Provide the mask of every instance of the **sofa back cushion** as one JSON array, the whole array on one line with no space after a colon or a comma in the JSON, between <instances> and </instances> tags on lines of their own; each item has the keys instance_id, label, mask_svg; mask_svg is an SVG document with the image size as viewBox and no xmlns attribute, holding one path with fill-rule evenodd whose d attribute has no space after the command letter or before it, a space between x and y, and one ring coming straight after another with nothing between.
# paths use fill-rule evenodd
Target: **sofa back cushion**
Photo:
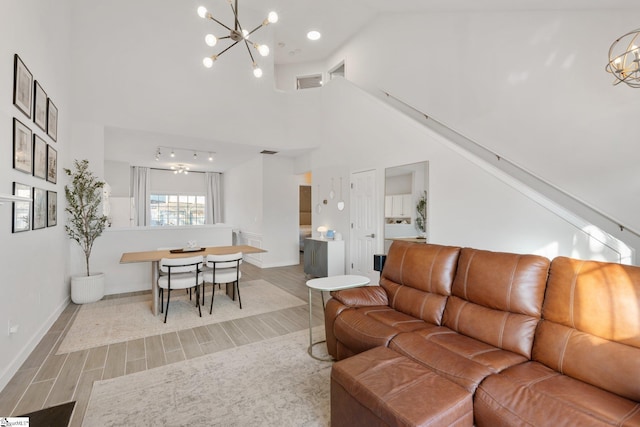
<instances>
[{"instance_id":1,"label":"sofa back cushion","mask_svg":"<svg viewBox=\"0 0 640 427\"><path fill-rule=\"evenodd\" d=\"M448 299L443 319L444 325L460 333L494 346L530 358L532 345L536 327L540 319L546 281L550 262L547 258L535 255L524 255L486 251L467 248L462 248L452 290L452 296Z\"/></svg>"},{"instance_id":2,"label":"sofa back cushion","mask_svg":"<svg viewBox=\"0 0 640 427\"><path fill-rule=\"evenodd\" d=\"M456 247L398 241L394 241L389 250L381 276L380 283L387 293L390 306L396 310L436 325L440 325L447 297L451 294L451 288L456 267L460 248Z\"/></svg>"},{"instance_id":3,"label":"sofa back cushion","mask_svg":"<svg viewBox=\"0 0 640 427\"><path fill-rule=\"evenodd\" d=\"M559 372L636 401L640 400L640 267L601 262L578 260L559 256L552 262L542 314L543 319L537 329L533 351L534 359Z\"/></svg>"}]
</instances>

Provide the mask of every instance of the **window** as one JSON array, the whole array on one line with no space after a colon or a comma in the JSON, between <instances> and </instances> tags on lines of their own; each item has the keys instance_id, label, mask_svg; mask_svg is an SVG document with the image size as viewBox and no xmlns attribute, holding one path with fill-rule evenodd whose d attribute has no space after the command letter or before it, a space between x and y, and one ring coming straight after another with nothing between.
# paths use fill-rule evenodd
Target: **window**
<instances>
[{"instance_id":1,"label":"window","mask_svg":"<svg viewBox=\"0 0 640 427\"><path fill-rule=\"evenodd\" d=\"M297 90L305 89L321 87L322 85L322 77L319 73L318 75L305 76L301 76L297 77Z\"/></svg>"},{"instance_id":2,"label":"window","mask_svg":"<svg viewBox=\"0 0 640 427\"><path fill-rule=\"evenodd\" d=\"M205 195L186 195L164 194L152 194L150 197L150 204L151 226L174 226L201 225L205 223Z\"/></svg>"}]
</instances>

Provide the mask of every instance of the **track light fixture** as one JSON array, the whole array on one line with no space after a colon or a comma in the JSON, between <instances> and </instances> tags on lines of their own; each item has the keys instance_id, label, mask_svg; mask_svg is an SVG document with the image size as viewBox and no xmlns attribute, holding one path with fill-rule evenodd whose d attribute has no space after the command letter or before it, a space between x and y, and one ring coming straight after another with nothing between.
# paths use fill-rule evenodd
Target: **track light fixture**
<instances>
[{"instance_id":1,"label":"track light fixture","mask_svg":"<svg viewBox=\"0 0 640 427\"><path fill-rule=\"evenodd\" d=\"M253 30L249 31L241 25L238 15L238 0L227 0L232 10L234 17L234 23L229 26L225 25L211 14L204 6L200 6L197 10L198 15L202 18L212 20L227 30L230 34L219 38L212 34L205 35L205 43L212 47L217 45L218 41L227 39L234 42L217 54L205 57L202 64L207 68L211 68L218 57L237 44L242 42L246 47L250 57L253 69L253 73L256 78L262 77L263 71L258 65L253 56L250 45L262 56L268 56L270 51L268 46L249 41L250 36L256 31L262 27L278 21L278 16L276 12L270 12L267 17L257 26Z\"/></svg>"},{"instance_id":2,"label":"track light fixture","mask_svg":"<svg viewBox=\"0 0 640 427\"><path fill-rule=\"evenodd\" d=\"M188 161L184 153L180 155L181 152L187 152L191 153L193 161L197 161L199 157L199 154L201 154L207 158L209 162L213 162L215 152L198 150L190 148L182 148L174 147L158 146L155 152L155 160L158 161L162 158L162 150L163 148L170 153L170 158L176 161Z\"/></svg>"}]
</instances>

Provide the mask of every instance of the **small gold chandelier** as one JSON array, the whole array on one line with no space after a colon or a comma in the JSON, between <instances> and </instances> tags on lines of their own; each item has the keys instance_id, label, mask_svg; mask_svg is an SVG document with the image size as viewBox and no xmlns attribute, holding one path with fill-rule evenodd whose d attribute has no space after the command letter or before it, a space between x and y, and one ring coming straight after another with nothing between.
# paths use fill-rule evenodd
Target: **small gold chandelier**
<instances>
[{"instance_id":1,"label":"small gold chandelier","mask_svg":"<svg viewBox=\"0 0 640 427\"><path fill-rule=\"evenodd\" d=\"M612 74L615 78L613 84L616 85L622 82L634 88L640 88L640 49L636 43L636 40L640 34L640 29L636 29L620 37L614 41L609 50L609 62L606 67L606 71Z\"/></svg>"},{"instance_id":2,"label":"small gold chandelier","mask_svg":"<svg viewBox=\"0 0 640 427\"><path fill-rule=\"evenodd\" d=\"M263 22L250 31L242 27L239 21L238 14L238 1L227 0L232 10L234 17L234 24L227 26L214 17L205 7L201 6L197 9L198 15L203 18L212 20L229 31L229 35L218 38L212 34L207 34L205 38L206 44L212 47L216 45L219 40L230 39L233 43L217 54L205 57L203 61L204 66L208 68L212 67L214 62L218 57L237 44L243 42L246 47L252 62L254 76L258 78L262 77L263 72L259 67L253 56L250 45L254 47L261 56L268 56L270 50L267 45L255 43L249 41L250 36L256 31L262 27L278 21L278 16L276 12L270 12Z\"/></svg>"}]
</instances>

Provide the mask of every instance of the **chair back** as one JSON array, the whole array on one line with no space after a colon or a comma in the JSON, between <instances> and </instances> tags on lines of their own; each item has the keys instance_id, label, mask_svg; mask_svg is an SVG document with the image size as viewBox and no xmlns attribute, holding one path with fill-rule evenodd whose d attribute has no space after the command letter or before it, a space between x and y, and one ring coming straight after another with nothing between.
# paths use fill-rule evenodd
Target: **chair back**
<instances>
[{"instance_id":1,"label":"chair back","mask_svg":"<svg viewBox=\"0 0 640 427\"><path fill-rule=\"evenodd\" d=\"M162 258L159 264L160 270L165 273L176 273L195 272L198 268L203 262L203 256L191 256L193 257L177 258Z\"/></svg>"},{"instance_id":2,"label":"chair back","mask_svg":"<svg viewBox=\"0 0 640 427\"><path fill-rule=\"evenodd\" d=\"M243 255L241 251L236 253L221 255L207 255L206 260L206 266L212 268L218 269L227 268L238 268L243 261Z\"/></svg>"}]
</instances>

